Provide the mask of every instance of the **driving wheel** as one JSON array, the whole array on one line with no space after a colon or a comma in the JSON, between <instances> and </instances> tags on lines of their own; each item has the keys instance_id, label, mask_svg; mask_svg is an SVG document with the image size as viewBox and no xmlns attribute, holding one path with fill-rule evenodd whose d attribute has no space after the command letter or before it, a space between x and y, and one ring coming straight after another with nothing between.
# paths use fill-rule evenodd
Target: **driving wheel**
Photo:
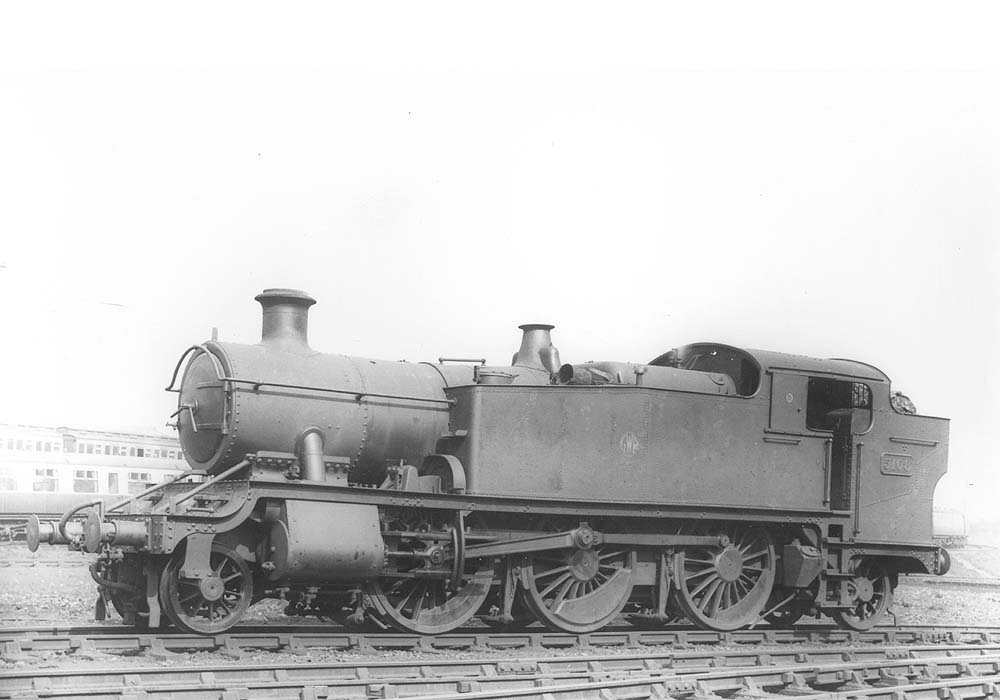
<instances>
[{"instance_id":1,"label":"driving wheel","mask_svg":"<svg viewBox=\"0 0 1000 700\"><path fill-rule=\"evenodd\" d=\"M722 631L736 630L757 620L770 596L775 574L775 551L772 536L764 528L731 528L721 533L717 545L688 547L675 554L673 570L676 601L680 609L688 619L703 629Z\"/></svg>"},{"instance_id":2,"label":"driving wheel","mask_svg":"<svg viewBox=\"0 0 1000 700\"><path fill-rule=\"evenodd\" d=\"M531 555L521 567L522 593L525 604L535 617L550 629L573 633L584 633L596 630L611 622L622 610L631 596L637 559L636 552L617 547L559 550Z\"/></svg>"},{"instance_id":3,"label":"driving wheel","mask_svg":"<svg viewBox=\"0 0 1000 700\"><path fill-rule=\"evenodd\" d=\"M389 576L380 577L367 585L366 592L378 619L402 631L423 634L441 634L456 629L470 620L487 599L493 580L493 560L473 560L466 563L459 585L453 588L447 578L415 577L397 578Z\"/></svg>"}]
</instances>

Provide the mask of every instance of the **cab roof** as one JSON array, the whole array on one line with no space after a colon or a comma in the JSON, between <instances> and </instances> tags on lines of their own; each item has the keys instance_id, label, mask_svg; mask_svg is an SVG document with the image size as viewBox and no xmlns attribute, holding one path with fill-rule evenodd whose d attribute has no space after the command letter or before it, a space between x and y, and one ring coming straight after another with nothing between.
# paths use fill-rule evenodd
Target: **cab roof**
<instances>
[{"instance_id":1,"label":"cab roof","mask_svg":"<svg viewBox=\"0 0 1000 700\"><path fill-rule=\"evenodd\" d=\"M838 375L872 381L889 383L890 379L884 372L872 365L855 360L839 358L821 359L786 353L750 349L746 351L756 359L764 371L777 370L787 370L798 371L813 374L825 374Z\"/></svg>"},{"instance_id":2,"label":"cab roof","mask_svg":"<svg viewBox=\"0 0 1000 700\"><path fill-rule=\"evenodd\" d=\"M821 374L863 379L869 381L890 383L889 377L877 367L859 361L838 358L822 359L799 355L771 351L740 348L720 343L701 342L684 346L664 354L651 361L652 366L666 364L675 353L681 357L688 358L695 354L702 355L718 351L734 356L740 356L756 365L761 373L769 371L793 371L814 374Z\"/></svg>"}]
</instances>

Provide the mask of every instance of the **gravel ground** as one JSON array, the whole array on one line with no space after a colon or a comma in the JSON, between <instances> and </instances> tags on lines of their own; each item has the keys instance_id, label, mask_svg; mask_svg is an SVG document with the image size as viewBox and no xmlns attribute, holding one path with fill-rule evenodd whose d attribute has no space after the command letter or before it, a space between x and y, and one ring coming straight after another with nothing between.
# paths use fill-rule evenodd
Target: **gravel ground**
<instances>
[{"instance_id":1,"label":"gravel ground","mask_svg":"<svg viewBox=\"0 0 1000 700\"><path fill-rule=\"evenodd\" d=\"M0 549L0 628L35 625L92 625L96 589L85 566L66 563L91 559L88 555L47 547L32 555L21 545L2 545ZM893 611L899 624L982 625L1000 626L1000 588L934 585L903 577L897 590ZM27 667L69 667L99 663L122 663L141 666L208 665L235 662L231 657L201 652L161 658L144 653L121 656L78 652L74 654L50 653L30 653L17 658L0 658L0 670L14 670ZM954 553L953 575L964 577L1000 577L1000 549L981 547L959 550ZM250 652L240 656L239 663L287 663L292 665L357 659L373 653L360 651L337 652L317 650L304 654ZM247 619L251 622L306 622L301 619L292 620L281 614L281 604L276 601L265 601L251 609ZM533 650L497 652L439 652L451 658L509 658L520 655L549 656L572 652ZM374 652L380 659L426 657L427 652ZM608 654L636 652L628 649L608 649ZM120 624L118 618L112 613L108 625ZM26 559L36 562L33 566L23 564Z\"/></svg>"}]
</instances>

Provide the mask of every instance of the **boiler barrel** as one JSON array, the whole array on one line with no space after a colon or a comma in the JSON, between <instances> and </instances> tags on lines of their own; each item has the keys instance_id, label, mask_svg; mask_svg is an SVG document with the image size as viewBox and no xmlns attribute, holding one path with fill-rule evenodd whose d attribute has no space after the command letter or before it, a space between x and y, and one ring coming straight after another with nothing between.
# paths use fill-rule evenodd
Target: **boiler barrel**
<instances>
[{"instance_id":1,"label":"boiler barrel","mask_svg":"<svg viewBox=\"0 0 1000 700\"><path fill-rule=\"evenodd\" d=\"M255 298L262 305L262 339L257 346L211 341L196 347L181 380L178 410L178 429L185 456L193 467L215 474L241 461L247 455L261 451L308 454L304 474L308 479L322 473L322 457L344 458L374 481L389 461L402 460L417 467L424 456L434 452L437 441L448 428L450 403L443 388L473 382L471 367L381 361L315 352L307 345L308 310L316 300L299 290L274 288L265 290Z\"/></svg>"}]
</instances>

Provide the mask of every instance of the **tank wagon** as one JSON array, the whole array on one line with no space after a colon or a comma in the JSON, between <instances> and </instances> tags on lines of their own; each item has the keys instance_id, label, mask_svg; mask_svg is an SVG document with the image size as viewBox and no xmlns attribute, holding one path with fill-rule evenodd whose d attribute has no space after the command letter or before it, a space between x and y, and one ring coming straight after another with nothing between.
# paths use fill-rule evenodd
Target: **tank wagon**
<instances>
[{"instance_id":1,"label":"tank wagon","mask_svg":"<svg viewBox=\"0 0 1000 700\"><path fill-rule=\"evenodd\" d=\"M81 503L56 522L29 521L28 546L65 543L99 555L92 569L103 606L112 605L129 624L155 626L169 622L187 631L214 635L237 623L252 603L268 597L286 601L286 612L431 635L454 629L476 617L494 626L540 622L550 629L581 633L599 629L623 613L652 626L683 617L704 629L731 630L760 623L788 626L805 614L827 614L849 629L866 629L883 618L901 573L945 573L950 559L932 539L932 499L936 483L946 470L948 420L895 411L888 377L873 366L849 360L824 360L703 342L676 348L644 364L623 362L561 364L547 324L526 325L510 366L487 366L484 360L440 360L436 363L389 362L316 352L307 342L307 312L315 299L295 290L269 289L256 297L263 307L262 341L254 346L209 340L184 351L168 388L179 393L175 424L191 471L108 508Z\"/></svg>"}]
</instances>

